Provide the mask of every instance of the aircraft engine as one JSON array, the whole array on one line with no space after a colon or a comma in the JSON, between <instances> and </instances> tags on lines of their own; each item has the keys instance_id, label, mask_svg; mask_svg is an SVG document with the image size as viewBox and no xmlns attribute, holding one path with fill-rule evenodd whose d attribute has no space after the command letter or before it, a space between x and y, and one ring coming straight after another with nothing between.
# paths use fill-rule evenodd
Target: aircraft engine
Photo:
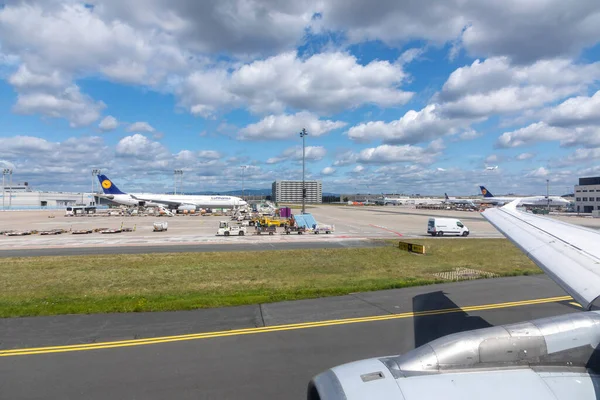
<instances>
[{"instance_id":1,"label":"aircraft engine","mask_svg":"<svg viewBox=\"0 0 600 400\"><path fill-rule=\"evenodd\" d=\"M177 210L180 211L194 211L196 210L196 206L192 204L183 204L179 206L178 206Z\"/></svg>"}]
</instances>

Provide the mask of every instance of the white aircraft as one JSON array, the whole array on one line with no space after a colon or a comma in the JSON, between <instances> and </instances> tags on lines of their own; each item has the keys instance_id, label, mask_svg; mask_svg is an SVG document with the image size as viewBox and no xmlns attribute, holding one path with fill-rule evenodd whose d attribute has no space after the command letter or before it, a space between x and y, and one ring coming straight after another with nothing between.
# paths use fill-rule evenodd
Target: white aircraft
<instances>
[{"instance_id":1,"label":"white aircraft","mask_svg":"<svg viewBox=\"0 0 600 400\"><path fill-rule=\"evenodd\" d=\"M191 211L200 208L236 208L247 205L245 201L237 197L229 196L189 195L143 194L127 194L118 189L116 185L105 175L98 176L105 195L97 195L112 201L116 203L133 206L155 206L159 205L182 211Z\"/></svg>"},{"instance_id":2,"label":"white aircraft","mask_svg":"<svg viewBox=\"0 0 600 400\"><path fill-rule=\"evenodd\" d=\"M498 169L498 165L494 166L486 166L485 170L496 170Z\"/></svg>"},{"instance_id":3,"label":"white aircraft","mask_svg":"<svg viewBox=\"0 0 600 400\"><path fill-rule=\"evenodd\" d=\"M558 206L565 207L571 203L570 201L559 196L530 196L526 197L520 197L521 205L530 206L551 206ZM501 205L509 203L516 199L516 197L496 197L488 190L483 186L479 187L484 198L480 201L485 203L492 204Z\"/></svg>"},{"instance_id":4,"label":"white aircraft","mask_svg":"<svg viewBox=\"0 0 600 400\"><path fill-rule=\"evenodd\" d=\"M600 302L600 232L544 217L517 211L518 199L501 208L491 208L482 213L485 218L517 246L551 278L579 303L584 311L519 323L456 333L434 340L403 355L374 358L338 366L316 376L309 382L307 399L314 400L392 399L397 400L472 400L476 399L497 400L515 399L528 400L550 399L555 400L598 400L600 393L600 360L598 356L600 339L600 311L596 311Z\"/></svg>"},{"instance_id":5,"label":"white aircraft","mask_svg":"<svg viewBox=\"0 0 600 400\"><path fill-rule=\"evenodd\" d=\"M474 208L480 203L480 199L472 199L450 198L445 192L444 196L445 195L444 203L449 204L456 204L467 205Z\"/></svg>"},{"instance_id":6,"label":"white aircraft","mask_svg":"<svg viewBox=\"0 0 600 400\"><path fill-rule=\"evenodd\" d=\"M396 205L401 205L408 200L409 200L409 197L403 197L393 198L385 197L382 193L382 197L376 200L377 205L378 204L389 205L387 204Z\"/></svg>"}]
</instances>

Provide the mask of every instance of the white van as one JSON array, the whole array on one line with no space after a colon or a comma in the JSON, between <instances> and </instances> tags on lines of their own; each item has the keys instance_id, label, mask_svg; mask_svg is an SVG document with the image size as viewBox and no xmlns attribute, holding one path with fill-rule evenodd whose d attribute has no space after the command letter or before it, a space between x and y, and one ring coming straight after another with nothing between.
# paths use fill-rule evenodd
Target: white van
<instances>
[{"instance_id":1,"label":"white van","mask_svg":"<svg viewBox=\"0 0 600 400\"><path fill-rule=\"evenodd\" d=\"M451 218L430 218L428 222L427 233L433 236L442 236L448 234L452 235L469 236L469 230L459 219Z\"/></svg>"}]
</instances>

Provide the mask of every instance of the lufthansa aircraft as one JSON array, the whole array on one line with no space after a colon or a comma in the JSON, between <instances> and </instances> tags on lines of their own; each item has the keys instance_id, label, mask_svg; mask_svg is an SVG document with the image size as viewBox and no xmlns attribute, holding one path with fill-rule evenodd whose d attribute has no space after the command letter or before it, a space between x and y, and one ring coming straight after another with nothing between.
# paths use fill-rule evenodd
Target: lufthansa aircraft
<instances>
[{"instance_id":1,"label":"lufthansa aircraft","mask_svg":"<svg viewBox=\"0 0 600 400\"><path fill-rule=\"evenodd\" d=\"M501 208L491 208L482 213L485 218L519 248L580 305L584 311L524 322L456 333L432 341L402 355L372 358L335 367L314 377L309 384L307 398L311 400L393 399L398 400L472 400L476 399L497 400L517 399L528 400L550 399L555 400L596 400L600 398L600 268L599 231L516 210L518 199Z\"/></svg>"},{"instance_id":2,"label":"lufthansa aircraft","mask_svg":"<svg viewBox=\"0 0 600 400\"><path fill-rule=\"evenodd\" d=\"M547 206L548 204L551 206L562 206L564 207L570 204L570 201L559 196L529 196L529 197L520 197L520 204L527 206ZM496 197L488 190L484 186L480 186L481 193L484 197L482 202L492 204L501 205L509 203L516 199L516 197Z\"/></svg>"},{"instance_id":3,"label":"lufthansa aircraft","mask_svg":"<svg viewBox=\"0 0 600 400\"><path fill-rule=\"evenodd\" d=\"M237 208L248 204L240 198L232 196L189 195L148 194L147 193L133 194L124 193L105 175L99 175L98 177L105 195L98 196L120 204L134 206L165 206L171 209L176 209L181 211L186 210L190 211L200 208Z\"/></svg>"}]
</instances>

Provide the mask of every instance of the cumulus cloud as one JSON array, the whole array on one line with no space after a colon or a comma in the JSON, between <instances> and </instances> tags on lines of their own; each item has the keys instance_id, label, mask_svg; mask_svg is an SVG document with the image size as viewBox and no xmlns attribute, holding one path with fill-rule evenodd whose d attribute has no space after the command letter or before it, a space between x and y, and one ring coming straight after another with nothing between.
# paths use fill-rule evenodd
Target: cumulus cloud
<instances>
[{"instance_id":1,"label":"cumulus cloud","mask_svg":"<svg viewBox=\"0 0 600 400\"><path fill-rule=\"evenodd\" d=\"M550 171L547 169L543 167L539 167L539 168L533 170L526 174L526 177L543 178L547 177L550 175Z\"/></svg>"},{"instance_id":2,"label":"cumulus cloud","mask_svg":"<svg viewBox=\"0 0 600 400\"><path fill-rule=\"evenodd\" d=\"M143 121L139 121L131 124L127 127L127 132L146 132L150 133L155 132L155 128L151 126L148 122Z\"/></svg>"},{"instance_id":3,"label":"cumulus cloud","mask_svg":"<svg viewBox=\"0 0 600 400\"><path fill-rule=\"evenodd\" d=\"M528 2L518 0L481 2L476 0L442 0L430 2L426 8L417 2L387 2L374 5L355 0L335 0L322 3L322 18L318 25L324 29L342 29L352 43L368 40L381 40L393 46L418 38L438 44L446 43L459 38L456 45L464 47L469 54L488 56L505 55L521 63L527 63L533 60L575 55L583 48L597 43L600 37L600 8L594 0L581 1L572 6L560 0L551 0ZM556 23L560 19L562 29L556 29Z\"/></svg>"},{"instance_id":4,"label":"cumulus cloud","mask_svg":"<svg viewBox=\"0 0 600 400\"><path fill-rule=\"evenodd\" d=\"M486 117L495 114L512 113L539 107L582 91L590 84L600 79L600 63L578 65L567 59L542 60L526 66L512 65L508 57L496 57L482 61L476 60L471 65L459 68L452 73L441 90L436 96L436 100L442 104L441 111L449 117L460 118Z\"/></svg>"},{"instance_id":5,"label":"cumulus cloud","mask_svg":"<svg viewBox=\"0 0 600 400\"><path fill-rule=\"evenodd\" d=\"M536 155L532 153L521 153L515 157L517 161L522 161L526 160L531 159Z\"/></svg>"},{"instance_id":6,"label":"cumulus cloud","mask_svg":"<svg viewBox=\"0 0 600 400\"><path fill-rule=\"evenodd\" d=\"M484 161L487 163L492 163L500 161L498 155L494 154L490 154L492 155L487 156Z\"/></svg>"},{"instance_id":7,"label":"cumulus cloud","mask_svg":"<svg viewBox=\"0 0 600 400\"><path fill-rule=\"evenodd\" d=\"M271 115L264 118L255 124L251 124L241 129L238 137L242 139L251 140L264 140L287 139L296 137L302 128L306 128L309 136L319 137L331 131L345 126L347 124L342 121L320 120L318 116L309 112L300 112L290 115Z\"/></svg>"},{"instance_id":8,"label":"cumulus cloud","mask_svg":"<svg viewBox=\"0 0 600 400\"><path fill-rule=\"evenodd\" d=\"M373 61L365 65L359 64L354 56L346 53L320 53L307 58L301 58L294 52L287 52L265 59L243 65L231 72L222 70L198 71L191 74L183 81L177 91L182 105L195 114L206 117L211 115L220 107L238 107L245 104L254 113L281 113L287 108L301 109L321 114L326 114L367 104L373 104L383 107L404 104L412 97L412 93L403 91L398 88L406 76L400 65L393 64L387 61Z\"/></svg>"},{"instance_id":9,"label":"cumulus cloud","mask_svg":"<svg viewBox=\"0 0 600 400\"><path fill-rule=\"evenodd\" d=\"M347 134L350 139L359 142L365 142L377 139L382 139L385 143L394 144L413 144L439 138L445 135L456 133L463 127L467 126L474 120L462 119L446 118L439 113L439 106L435 104L430 104L419 111L409 110L401 119L389 122L379 121L372 121L354 126L349 129Z\"/></svg>"},{"instance_id":10,"label":"cumulus cloud","mask_svg":"<svg viewBox=\"0 0 600 400\"><path fill-rule=\"evenodd\" d=\"M105 106L104 102L97 102L88 96L80 92L79 87L74 84L61 90L55 92L33 91L18 92L17 101L13 108L16 113L28 115L39 114L47 117L58 118L65 118L69 120L70 126L75 128L88 125L97 120Z\"/></svg>"},{"instance_id":11,"label":"cumulus cloud","mask_svg":"<svg viewBox=\"0 0 600 400\"><path fill-rule=\"evenodd\" d=\"M116 118L112 116L109 115L102 119L98 126L101 131L106 132L111 131L117 128L119 124Z\"/></svg>"},{"instance_id":12,"label":"cumulus cloud","mask_svg":"<svg viewBox=\"0 0 600 400\"><path fill-rule=\"evenodd\" d=\"M549 125L563 127L594 125L600 126L600 90L590 97L586 96L581 96L570 98L559 105L549 110L546 114L544 119Z\"/></svg>"},{"instance_id":13,"label":"cumulus cloud","mask_svg":"<svg viewBox=\"0 0 600 400\"><path fill-rule=\"evenodd\" d=\"M266 161L268 165L269 164L274 164L279 163L290 160L295 161L302 160L302 146L295 146L287 149L282 152L279 156L270 158ZM317 161L322 159L327 154L327 150L321 146L305 146L305 160L312 161Z\"/></svg>"},{"instance_id":14,"label":"cumulus cloud","mask_svg":"<svg viewBox=\"0 0 600 400\"><path fill-rule=\"evenodd\" d=\"M544 122L537 122L523 128L508 132L503 133L496 142L496 147L501 148L509 148L529 146L539 142L550 141L559 141L562 147L576 146L593 147L600 147L600 127L585 127L565 128L550 126Z\"/></svg>"},{"instance_id":15,"label":"cumulus cloud","mask_svg":"<svg viewBox=\"0 0 600 400\"><path fill-rule=\"evenodd\" d=\"M213 160L222 158L223 156L220 152L213 150L202 150L198 152L198 157L202 159Z\"/></svg>"},{"instance_id":16,"label":"cumulus cloud","mask_svg":"<svg viewBox=\"0 0 600 400\"><path fill-rule=\"evenodd\" d=\"M335 173L336 172L335 168L331 167L326 167L322 169L321 174L324 175L331 175Z\"/></svg>"},{"instance_id":17,"label":"cumulus cloud","mask_svg":"<svg viewBox=\"0 0 600 400\"><path fill-rule=\"evenodd\" d=\"M134 157L137 159L152 159L165 158L170 156L170 152L160 143L152 141L142 134L136 133L136 134L122 138L116 145L116 155L122 157Z\"/></svg>"},{"instance_id":18,"label":"cumulus cloud","mask_svg":"<svg viewBox=\"0 0 600 400\"><path fill-rule=\"evenodd\" d=\"M357 156L357 161L361 163L370 164L381 164L402 162L425 163L433 163L439 155L444 146L442 140L435 140L427 147L423 147L408 145L383 145L372 148L367 148L360 151Z\"/></svg>"}]
</instances>

